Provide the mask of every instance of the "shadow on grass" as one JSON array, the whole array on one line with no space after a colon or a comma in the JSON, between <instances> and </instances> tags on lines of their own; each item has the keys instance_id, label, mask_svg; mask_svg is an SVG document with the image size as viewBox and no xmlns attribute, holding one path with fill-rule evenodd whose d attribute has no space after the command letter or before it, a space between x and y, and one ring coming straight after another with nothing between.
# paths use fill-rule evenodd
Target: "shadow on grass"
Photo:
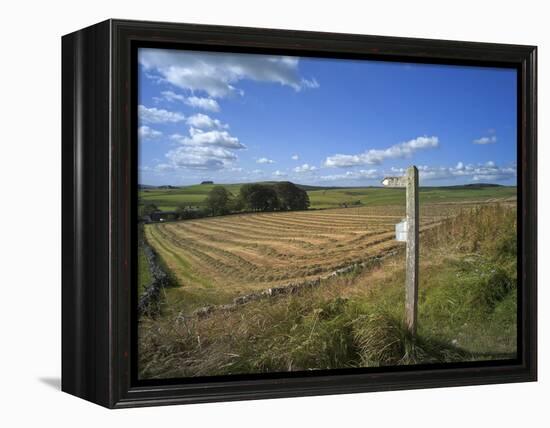
<instances>
[{"instance_id":1,"label":"shadow on grass","mask_svg":"<svg viewBox=\"0 0 550 428\"><path fill-rule=\"evenodd\" d=\"M424 335L412 335L402 321L384 313L379 313L362 317L355 322L354 333L361 365L367 367L427 364L461 362L486 360L515 359L515 353L484 353L472 352L445 341Z\"/></svg>"}]
</instances>

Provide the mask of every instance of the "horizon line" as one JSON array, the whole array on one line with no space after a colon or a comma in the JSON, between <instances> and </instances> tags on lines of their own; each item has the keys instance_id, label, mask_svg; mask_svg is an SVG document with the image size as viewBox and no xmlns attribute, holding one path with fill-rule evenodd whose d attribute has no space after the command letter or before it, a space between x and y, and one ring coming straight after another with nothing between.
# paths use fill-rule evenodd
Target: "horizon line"
<instances>
[{"instance_id":1,"label":"horizon line","mask_svg":"<svg viewBox=\"0 0 550 428\"><path fill-rule=\"evenodd\" d=\"M288 180L267 180L247 182L223 183L216 183L212 180L203 180L206 181L212 181L212 183L202 183L198 182L193 184L180 184L182 185L168 184L152 185L150 184L138 183L138 186L157 187L164 187L168 186L175 187L186 187L204 185L238 185L260 183L267 183L290 182L297 185L312 187L341 188L364 188L368 187L383 188L387 189L388 187L383 186L382 184L378 185L349 186L343 185L327 185L307 184L299 183ZM487 186L510 187L517 187L517 184L503 184L487 182L480 182L478 183L469 183L445 185L419 185L419 188L426 187L444 187Z\"/></svg>"}]
</instances>

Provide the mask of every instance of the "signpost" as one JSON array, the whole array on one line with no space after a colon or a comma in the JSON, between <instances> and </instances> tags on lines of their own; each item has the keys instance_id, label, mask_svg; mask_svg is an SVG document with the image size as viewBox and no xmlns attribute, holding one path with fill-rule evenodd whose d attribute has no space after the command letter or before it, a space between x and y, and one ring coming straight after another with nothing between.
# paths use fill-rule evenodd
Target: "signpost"
<instances>
[{"instance_id":1,"label":"signpost","mask_svg":"<svg viewBox=\"0 0 550 428\"><path fill-rule=\"evenodd\" d=\"M406 188L406 219L396 225L396 240L406 242L406 275L405 286L406 294L405 299L406 319L406 323L409 330L413 335L416 333L417 315L418 290L419 248L419 213L418 190L418 169L414 166L410 166L407 171L405 176L397 177L387 177L383 179L382 184L388 187L402 187Z\"/></svg>"}]
</instances>

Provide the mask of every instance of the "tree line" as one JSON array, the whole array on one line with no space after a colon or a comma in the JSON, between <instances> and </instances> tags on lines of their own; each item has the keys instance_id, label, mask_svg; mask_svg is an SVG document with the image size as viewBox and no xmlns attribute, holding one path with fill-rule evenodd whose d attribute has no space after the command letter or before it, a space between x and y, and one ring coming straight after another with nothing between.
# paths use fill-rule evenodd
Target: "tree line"
<instances>
[{"instance_id":1,"label":"tree line","mask_svg":"<svg viewBox=\"0 0 550 428\"><path fill-rule=\"evenodd\" d=\"M310 205L309 197L306 191L302 189L290 182L278 182L274 184L251 183L242 185L238 194L235 198L224 186L215 186L209 193L205 201L206 206L210 210L212 215L223 215L232 212L246 211L251 212L302 210L308 209Z\"/></svg>"},{"instance_id":2,"label":"tree line","mask_svg":"<svg viewBox=\"0 0 550 428\"><path fill-rule=\"evenodd\" d=\"M224 186L214 186L207 195L204 208L194 208L187 206L182 206L177 209L175 216L179 219L188 219L224 215L241 212L258 212L304 210L309 208L310 202L307 192L290 182L278 182L274 184L251 183L242 185L238 194L233 196ZM147 216L156 211L160 211L154 204L150 203L142 207L141 216Z\"/></svg>"}]
</instances>

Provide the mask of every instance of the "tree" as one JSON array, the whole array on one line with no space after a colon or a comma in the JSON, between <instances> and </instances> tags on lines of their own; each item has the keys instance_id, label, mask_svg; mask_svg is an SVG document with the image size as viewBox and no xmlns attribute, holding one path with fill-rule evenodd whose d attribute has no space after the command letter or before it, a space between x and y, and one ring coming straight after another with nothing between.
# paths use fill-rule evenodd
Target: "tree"
<instances>
[{"instance_id":1,"label":"tree","mask_svg":"<svg viewBox=\"0 0 550 428\"><path fill-rule=\"evenodd\" d=\"M310 204L309 197L306 191L302 189L290 182L279 182L274 185L274 188L278 196L280 209L285 210L304 210L309 208Z\"/></svg>"},{"instance_id":2,"label":"tree","mask_svg":"<svg viewBox=\"0 0 550 428\"><path fill-rule=\"evenodd\" d=\"M141 215L142 217L149 216L153 213L155 212L159 212L160 210L155 204L151 203L147 203L141 207Z\"/></svg>"},{"instance_id":3,"label":"tree","mask_svg":"<svg viewBox=\"0 0 550 428\"><path fill-rule=\"evenodd\" d=\"M177 214L178 219L183 220L193 219L196 218L204 216L202 212L196 208L183 204L179 206L178 206L175 211Z\"/></svg>"},{"instance_id":4,"label":"tree","mask_svg":"<svg viewBox=\"0 0 550 428\"><path fill-rule=\"evenodd\" d=\"M231 197L228 203L228 210L231 212L239 212L244 210L245 208L245 204L241 197Z\"/></svg>"},{"instance_id":5,"label":"tree","mask_svg":"<svg viewBox=\"0 0 550 428\"><path fill-rule=\"evenodd\" d=\"M240 197L245 207L246 208L253 211L272 211L279 208L279 201L276 193L272 186L255 183L243 185L240 190Z\"/></svg>"},{"instance_id":6,"label":"tree","mask_svg":"<svg viewBox=\"0 0 550 428\"><path fill-rule=\"evenodd\" d=\"M230 199L230 195L226 188L222 186L216 186L211 189L205 201L207 206L211 211L212 215L223 215L228 213L228 204Z\"/></svg>"},{"instance_id":7,"label":"tree","mask_svg":"<svg viewBox=\"0 0 550 428\"><path fill-rule=\"evenodd\" d=\"M279 202L277 194L273 187L269 186L263 186L264 188L261 193L262 211L273 211L279 208Z\"/></svg>"}]
</instances>

